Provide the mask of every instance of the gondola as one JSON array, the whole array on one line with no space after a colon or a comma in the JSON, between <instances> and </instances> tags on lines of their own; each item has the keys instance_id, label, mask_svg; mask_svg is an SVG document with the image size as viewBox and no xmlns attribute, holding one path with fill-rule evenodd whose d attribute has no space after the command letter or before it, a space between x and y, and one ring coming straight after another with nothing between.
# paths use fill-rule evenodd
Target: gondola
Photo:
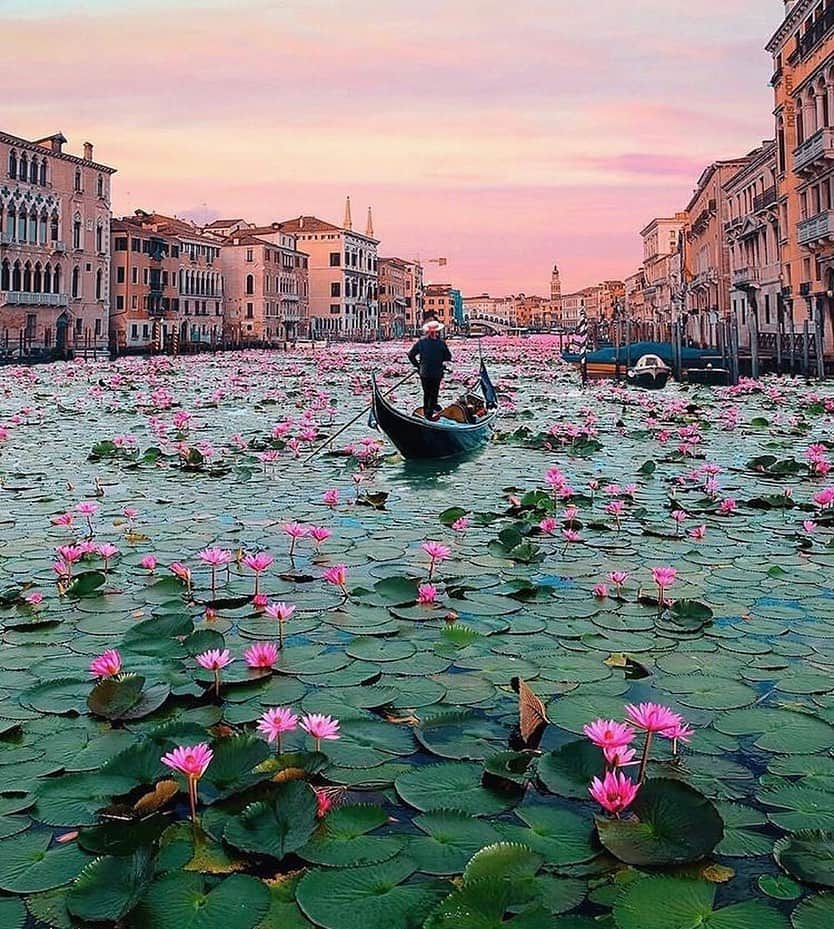
<instances>
[{"instance_id":1,"label":"gondola","mask_svg":"<svg viewBox=\"0 0 834 929\"><path fill-rule=\"evenodd\" d=\"M671 373L671 368L656 355L652 354L645 354L639 358L635 366L627 371L628 382L632 385L646 389L661 389L665 387Z\"/></svg>"},{"instance_id":2,"label":"gondola","mask_svg":"<svg viewBox=\"0 0 834 929\"><path fill-rule=\"evenodd\" d=\"M374 423L381 429L406 459L447 459L477 450L489 441L498 412L497 396L486 369L482 364L479 380L482 395L469 394L444 409L437 421L427 420L421 415L404 413L392 406L380 390L374 376L372 380L372 414Z\"/></svg>"}]
</instances>

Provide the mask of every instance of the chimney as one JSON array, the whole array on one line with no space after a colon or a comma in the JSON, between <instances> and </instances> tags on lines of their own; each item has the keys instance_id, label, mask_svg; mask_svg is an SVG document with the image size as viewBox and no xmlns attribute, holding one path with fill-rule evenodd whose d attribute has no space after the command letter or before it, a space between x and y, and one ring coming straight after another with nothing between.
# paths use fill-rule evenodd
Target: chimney
<instances>
[{"instance_id":1,"label":"chimney","mask_svg":"<svg viewBox=\"0 0 834 929\"><path fill-rule=\"evenodd\" d=\"M93 161L93 144L89 142L85 142L83 145L84 159L88 161Z\"/></svg>"},{"instance_id":2,"label":"chimney","mask_svg":"<svg viewBox=\"0 0 834 929\"><path fill-rule=\"evenodd\" d=\"M344 219L343 228L346 230L352 230L352 224L351 209L350 198L348 195L346 199Z\"/></svg>"},{"instance_id":3,"label":"chimney","mask_svg":"<svg viewBox=\"0 0 834 929\"><path fill-rule=\"evenodd\" d=\"M366 235L371 238L374 238L374 233L372 213L372 209L369 205L368 210L366 228Z\"/></svg>"},{"instance_id":4,"label":"chimney","mask_svg":"<svg viewBox=\"0 0 834 929\"><path fill-rule=\"evenodd\" d=\"M303 229L304 225L304 217L300 215L298 222L299 229Z\"/></svg>"}]
</instances>

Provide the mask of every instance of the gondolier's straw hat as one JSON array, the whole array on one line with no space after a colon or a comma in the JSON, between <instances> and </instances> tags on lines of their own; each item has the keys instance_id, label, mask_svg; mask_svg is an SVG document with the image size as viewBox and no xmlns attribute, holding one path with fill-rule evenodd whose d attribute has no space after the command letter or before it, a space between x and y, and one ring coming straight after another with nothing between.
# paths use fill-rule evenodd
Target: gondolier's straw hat
<instances>
[{"instance_id":1,"label":"gondolier's straw hat","mask_svg":"<svg viewBox=\"0 0 834 929\"><path fill-rule=\"evenodd\" d=\"M444 325L438 321L434 320L430 320L423 325L422 330L425 334L431 331L441 332L444 328Z\"/></svg>"}]
</instances>

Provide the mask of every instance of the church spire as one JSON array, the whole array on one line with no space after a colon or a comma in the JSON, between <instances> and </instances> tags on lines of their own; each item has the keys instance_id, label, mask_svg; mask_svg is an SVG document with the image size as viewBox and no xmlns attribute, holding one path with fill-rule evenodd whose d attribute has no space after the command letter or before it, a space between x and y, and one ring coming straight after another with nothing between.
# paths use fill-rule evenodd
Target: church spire
<instances>
[{"instance_id":1,"label":"church spire","mask_svg":"<svg viewBox=\"0 0 834 929\"><path fill-rule=\"evenodd\" d=\"M351 211L350 196L347 196L346 198L344 218L343 228L347 230L352 230L352 222Z\"/></svg>"},{"instance_id":2,"label":"church spire","mask_svg":"<svg viewBox=\"0 0 834 929\"><path fill-rule=\"evenodd\" d=\"M369 205L367 214L366 233L367 237L374 238L374 229L373 224L372 209Z\"/></svg>"}]
</instances>

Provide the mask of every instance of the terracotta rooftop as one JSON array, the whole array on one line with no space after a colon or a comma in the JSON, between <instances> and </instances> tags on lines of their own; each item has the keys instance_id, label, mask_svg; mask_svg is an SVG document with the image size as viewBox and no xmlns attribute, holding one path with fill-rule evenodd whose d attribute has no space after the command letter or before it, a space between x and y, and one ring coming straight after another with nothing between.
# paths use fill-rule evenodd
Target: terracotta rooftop
<instances>
[{"instance_id":1,"label":"terracotta rooftop","mask_svg":"<svg viewBox=\"0 0 834 929\"><path fill-rule=\"evenodd\" d=\"M294 234L305 234L311 232L341 232L342 228L313 216L301 216L296 218L281 222L279 225L283 231Z\"/></svg>"}]
</instances>

